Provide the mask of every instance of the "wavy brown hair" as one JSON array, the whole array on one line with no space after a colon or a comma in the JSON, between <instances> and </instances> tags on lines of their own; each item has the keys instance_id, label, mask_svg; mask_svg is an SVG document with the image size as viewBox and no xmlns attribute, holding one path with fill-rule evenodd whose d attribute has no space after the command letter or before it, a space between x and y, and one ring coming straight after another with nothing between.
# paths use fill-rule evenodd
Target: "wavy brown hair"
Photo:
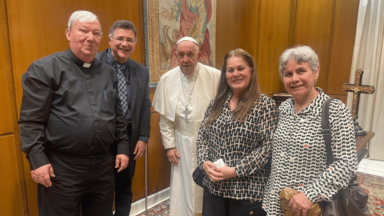
<instances>
[{"instance_id":1,"label":"wavy brown hair","mask_svg":"<svg viewBox=\"0 0 384 216\"><path fill-rule=\"evenodd\" d=\"M232 114L235 120L242 122L244 122L246 117L249 113L253 107L254 103L261 93L259 89L257 77L257 69L252 56L247 52L243 49L237 48L237 49L230 51L225 55L224 60L224 64L222 70L216 97L215 97L211 112L206 124L207 125L211 124L213 121L217 119L220 114L228 95L232 90L229 85L226 76L227 66L227 62L229 58L234 57L238 57L242 58L251 69L251 77L250 82L248 86L239 98L236 108L233 110Z\"/></svg>"}]
</instances>

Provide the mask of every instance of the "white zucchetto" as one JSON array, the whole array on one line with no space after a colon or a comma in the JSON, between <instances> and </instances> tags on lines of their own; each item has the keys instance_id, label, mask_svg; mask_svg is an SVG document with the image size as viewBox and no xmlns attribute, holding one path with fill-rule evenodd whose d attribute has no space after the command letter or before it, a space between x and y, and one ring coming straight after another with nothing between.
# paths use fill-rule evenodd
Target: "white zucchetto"
<instances>
[{"instance_id":1,"label":"white zucchetto","mask_svg":"<svg viewBox=\"0 0 384 216\"><path fill-rule=\"evenodd\" d=\"M194 43L198 46L198 45L197 41L193 38L188 36L186 36L182 38L176 43L177 46L180 42L185 41L190 41Z\"/></svg>"}]
</instances>

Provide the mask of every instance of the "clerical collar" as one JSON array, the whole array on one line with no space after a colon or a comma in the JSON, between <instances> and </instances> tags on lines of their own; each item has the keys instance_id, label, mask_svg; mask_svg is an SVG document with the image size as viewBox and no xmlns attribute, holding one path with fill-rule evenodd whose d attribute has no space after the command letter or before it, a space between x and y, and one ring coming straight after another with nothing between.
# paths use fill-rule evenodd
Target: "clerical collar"
<instances>
[{"instance_id":1,"label":"clerical collar","mask_svg":"<svg viewBox=\"0 0 384 216\"><path fill-rule=\"evenodd\" d=\"M91 63L85 63L85 62L81 60L77 57L75 55L69 47L66 51L66 52L72 61L81 68L90 68L94 62L93 60Z\"/></svg>"},{"instance_id":2,"label":"clerical collar","mask_svg":"<svg viewBox=\"0 0 384 216\"><path fill-rule=\"evenodd\" d=\"M128 58L126 62L122 64L117 62L113 56L111 50L111 48L109 48L106 53L107 53L107 62L111 65L116 68L122 68L126 69L129 68L129 59L131 58Z\"/></svg>"}]
</instances>

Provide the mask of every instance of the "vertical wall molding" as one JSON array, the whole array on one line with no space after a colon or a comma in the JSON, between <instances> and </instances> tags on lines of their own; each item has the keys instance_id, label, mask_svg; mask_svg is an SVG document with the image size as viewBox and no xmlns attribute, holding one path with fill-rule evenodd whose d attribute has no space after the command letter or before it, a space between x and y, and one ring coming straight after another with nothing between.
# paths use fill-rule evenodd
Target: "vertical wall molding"
<instances>
[{"instance_id":1,"label":"vertical wall molding","mask_svg":"<svg viewBox=\"0 0 384 216\"><path fill-rule=\"evenodd\" d=\"M20 148L20 141L18 119L18 114L16 98L15 91L15 82L13 76L12 57L12 52L10 44L9 27L8 19L7 0L0 0L0 7L2 11L0 11L1 28L1 32L3 40L3 45L5 61L5 71L7 79L8 92L9 98L9 104L11 108L12 122L6 122L13 125L13 140L14 138L13 146L14 156L16 159L16 164L18 176L19 181L18 182L20 190L22 209L23 215L28 215L28 209L25 180L22 155Z\"/></svg>"}]
</instances>

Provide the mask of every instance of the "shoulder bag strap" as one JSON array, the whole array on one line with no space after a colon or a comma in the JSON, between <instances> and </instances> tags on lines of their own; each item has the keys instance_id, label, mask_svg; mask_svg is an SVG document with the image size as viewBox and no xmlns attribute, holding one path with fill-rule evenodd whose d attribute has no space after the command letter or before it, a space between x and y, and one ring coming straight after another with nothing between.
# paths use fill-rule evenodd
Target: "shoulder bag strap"
<instances>
[{"instance_id":1,"label":"shoulder bag strap","mask_svg":"<svg viewBox=\"0 0 384 216\"><path fill-rule=\"evenodd\" d=\"M329 98L324 102L322 112L322 132L324 139L326 148L327 156L327 166L329 166L333 161L334 160L332 152L331 143L331 133L329 119L329 107L330 103L334 98Z\"/></svg>"},{"instance_id":2,"label":"shoulder bag strap","mask_svg":"<svg viewBox=\"0 0 384 216\"><path fill-rule=\"evenodd\" d=\"M327 157L327 166L328 166L332 163L333 163L334 158L333 157L331 145L331 133L329 119L329 107L330 103L334 98L330 98L326 100L323 105L322 116L322 132L324 139L326 147ZM350 180L350 184L357 184L357 177L356 175Z\"/></svg>"}]
</instances>

